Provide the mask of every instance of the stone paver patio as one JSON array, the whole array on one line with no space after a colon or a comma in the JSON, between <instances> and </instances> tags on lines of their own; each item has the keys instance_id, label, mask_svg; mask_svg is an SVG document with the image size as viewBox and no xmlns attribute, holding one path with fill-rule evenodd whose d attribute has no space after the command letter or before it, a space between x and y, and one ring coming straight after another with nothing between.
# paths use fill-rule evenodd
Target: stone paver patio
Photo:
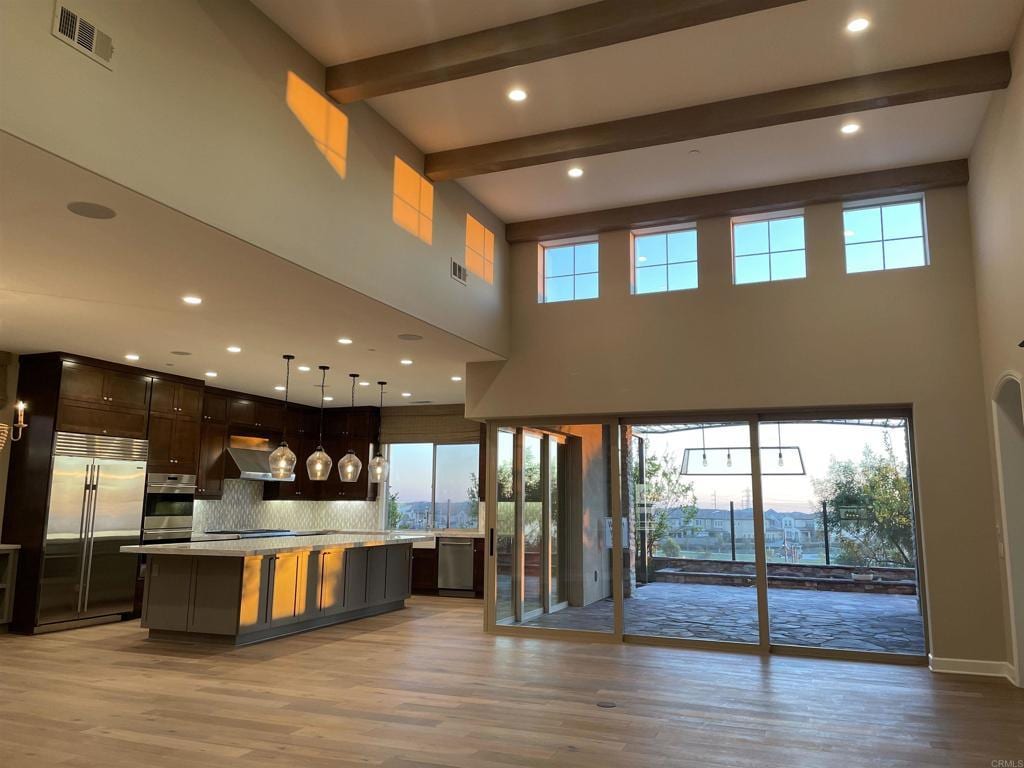
<instances>
[{"instance_id":1,"label":"stone paver patio","mask_svg":"<svg viewBox=\"0 0 1024 768\"><path fill-rule=\"evenodd\" d=\"M785 589L768 589L771 641L776 644L917 655L925 654L923 623L916 596ZM753 643L758 642L756 590L752 587L693 584L650 583L641 587L625 603L625 630L629 634ZM524 622L526 626L612 631L613 605L611 600L602 600L582 608L569 608Z\"/></svg>"}]
</instances>

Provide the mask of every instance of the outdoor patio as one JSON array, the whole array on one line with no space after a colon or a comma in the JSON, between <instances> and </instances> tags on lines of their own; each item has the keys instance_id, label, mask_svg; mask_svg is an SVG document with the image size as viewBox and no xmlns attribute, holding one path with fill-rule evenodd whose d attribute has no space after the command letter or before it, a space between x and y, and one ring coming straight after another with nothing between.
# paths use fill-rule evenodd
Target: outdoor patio
<instances>
[{"instance_id":1,"label":"outdoor patio","mask_svg":"<svg viewBox=\"0 0 1024 768\"><path fill-rule=\"evenodd\" d=\"M780 644L863 651L923 655L925 651L923 623L916 596L908 595L822 591L795 589L768 589L771 642ZM638 588L625 603L625 630L628 634L752 643L758 642L756 588L707 584L651 583ZM524 622L528 626L605 631L612 630L613 602L607 598L582 608L569 608Z\"/></svg>"}]
</instances>

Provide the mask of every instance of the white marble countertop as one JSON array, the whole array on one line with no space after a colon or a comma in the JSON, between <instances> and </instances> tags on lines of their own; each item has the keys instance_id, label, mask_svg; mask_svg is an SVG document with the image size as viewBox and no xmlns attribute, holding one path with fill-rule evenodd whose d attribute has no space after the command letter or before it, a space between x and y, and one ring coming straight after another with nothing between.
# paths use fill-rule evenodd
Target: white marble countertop
<instances>
[{"instance_id":1,"label":"white marble countertop","mask_svg":"<svg viewBox=\"0 0 1024 768\"><path fill-rule=\"evenodd\" d=\"M426 541L433 537L409 532L400 534L379 531L362 533L334 533L306 536L287 536L260 538L228 539L215 539L177 543L122 546L120 552L138 554L237 557L256 556L341 548L367 547Z\"/></svg>"},{"instance_id":2,"label":"white marble countertop","mask_svg":"<svg viewBox=\"0 0 1024 768\"><path fill-rule=\"evenodd\" d=\"M437 538L485 538L484 531L469 529L446 529L423 531L413 531L405 529L392 529L383 533L402 535L417 535L421 537L414 544L414 548L433 549L437 547ZM374 532L364 531L348 531L348 533L366 534Z\"/></svg>"}]
</instances>

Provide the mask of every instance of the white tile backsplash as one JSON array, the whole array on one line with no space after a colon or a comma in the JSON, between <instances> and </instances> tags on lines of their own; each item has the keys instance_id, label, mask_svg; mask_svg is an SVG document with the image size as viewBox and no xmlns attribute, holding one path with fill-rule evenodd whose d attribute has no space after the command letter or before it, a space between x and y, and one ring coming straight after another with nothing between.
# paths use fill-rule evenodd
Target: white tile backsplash
<instances>
[{"instance_id":1,"label":"white tile backsplash","mask_svg":"<svg viewBox=\"0 0 1024 768\"><path fill-rule=\"evenodd\" d=\"M266 501L262 499L262 482L235 479L224 481L222 500L196 500L193 511L193 530L197 534L207 530L262 528L276 528L296 530L322 530L326 529L368 531L381 529L380 506L375 502L341 501Z\"/></svg>"}]
</instances>

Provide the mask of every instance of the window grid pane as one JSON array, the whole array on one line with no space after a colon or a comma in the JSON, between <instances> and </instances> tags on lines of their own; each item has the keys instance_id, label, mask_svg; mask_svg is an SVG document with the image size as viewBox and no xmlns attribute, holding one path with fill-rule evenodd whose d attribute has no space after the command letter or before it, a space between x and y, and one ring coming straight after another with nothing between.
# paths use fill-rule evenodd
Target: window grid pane
<instances>
[{"instance_id":1,"label":"window grid pane","mask_svg":"<svg viewBox=\"0 0 1024 768\"><path fill-rule=\"evenodd\" d=\"M733 224L733 240L734 284L745 284L806 278L806 254L804 236L804 215L800 215Z\"/></svg>"},{"instance_id":2,"label":"window grid pane","mask_svg":"<svg viewBox=\"0 0 1024 768\"><path fill-rule=\"evenodd\" d=\"M540 303L549 303L598 298L599 272L599 255L597 242L591 242L571 245L545 247L543 253L544 288Z\"/></svg>"},{"instance_id":3,"label":"window grid pane","mask_svg":"<svg viewBox=\"0 0 1024 768\"><path fill-rule=\"evenodd\" d=\"M923 205L921 200L910 200L844 210L844 234L846 238L847 274L868 271L879 271L927 265L927 256L924 239ZM855 222L868 220L872 213L877 219L877 237L862 239L853 228ZM880 261L872 260L876 266L867 263L863 257L867 250L853 246L877 245L881 257Z\"/></svg>"},{"instance_id":4,"label":"window grid pane","mask_svg":"<svg viewBox=\"0 0 1024 768\"><path fill-rule=\"evenodd\" d=\"M682 229L646 234L633 234L633 294L638 295L698 288L698 252L696 227L687 227Z\"/></svg>"}]
</instances>

